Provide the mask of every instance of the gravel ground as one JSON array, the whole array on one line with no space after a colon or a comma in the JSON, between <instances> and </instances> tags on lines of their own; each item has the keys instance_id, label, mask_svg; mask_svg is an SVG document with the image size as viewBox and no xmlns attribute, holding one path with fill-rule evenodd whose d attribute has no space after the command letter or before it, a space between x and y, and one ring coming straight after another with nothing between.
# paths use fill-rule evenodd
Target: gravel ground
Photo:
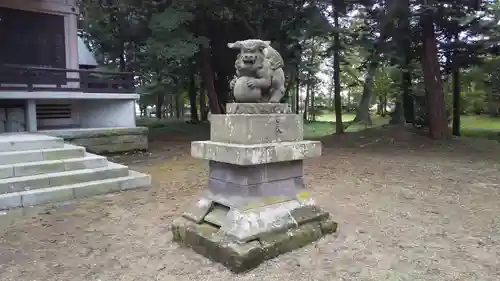
<instances>
[{"instance_id":1,"label":"gravel ground","mask_svg":"<svg viewBox=\"0 0 500 281\"><path fill-rule=\"evenodd\" d=\"M80 281L221 280L436 280L500 280L500 179L499 168L500 148L498 143L459 141L434 143L413 134L395 134L386 131L383 135L351 135L347 137L325 139L324 157L306 162L307 181L319 204L329 211L339 224L339 235L327 237L314 244L266 262L247 274L233 275L223 267L173 243L169 225L195 197L205 182L207 165L201 161L193 159L188 155L189 143L175 144L175 149L153 151L152 155L140 156L114 157L118 161L132 163L133 168L152 174L155 183L151 189L101 196L60 206L47 206L30 209L23 215L13 213L3 216L0 232L0 281L41 280L45 281L68 280Z\"/></svg>"}]
</instances>

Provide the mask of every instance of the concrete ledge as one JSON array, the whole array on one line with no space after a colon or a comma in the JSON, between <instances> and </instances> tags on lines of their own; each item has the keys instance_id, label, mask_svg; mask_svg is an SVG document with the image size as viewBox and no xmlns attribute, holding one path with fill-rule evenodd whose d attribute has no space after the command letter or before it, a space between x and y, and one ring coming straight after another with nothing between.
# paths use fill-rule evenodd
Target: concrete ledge
<instances>
[{"instance_id":1,"label":"concrete ledge","mask_svg":"<svg viewBox=\"0 0 500 281\"><path fill-rule=\"evenodd\" d=\"M63 140L60 138L52 136L48 136L36 134L20 133L10 133L6 134L0 134L0 152L5 152L14 151L12 152L27 150L49 149L58 148L62 148L64 144Z\"/></svg>"},{"instance_id":2,"label":"concrete ledge","mask_svg":"<svg viewBox=\"0 0 500 281\"><path fill-rule=\"evenodd\" d=\"M2 152L0 154L0 165L7 165L21 163L26 163L42 161L57 160L85 157L85 150L83 147L79 147L67 144L63 144L65 145L61 148L49 149L20 151Z\"/></svg>"},{"instance_id":3,"label":"concrete ledge","mask_svg":"<svg viewBox=\"0 0 500 281\"><path fill-rule=\"evenodd\" d=\"M38 132L47 135L59 137L72 144L85 147L90 152L99 154L104 153L116 153L137 150L148 150L148 128L142 127L132 127L130 128L106 128L84 129L45 130L40 131Z\"/></svg>"},{"instance_id":4,"label":"concrete ledge","mask_svg":"<svg viewBox=\"0 0 500 281\"><path fill-rule=\"evenodd\" d=\"M90 169L103 167L107 165L107 161L106 157L89 154L84 157L78 158L43 161L21 163L6 165L0 165L0 179L15 177L30 176L48 173L52 173L76 170L85 169Z\"/></svg>"},{"instance_id":5,"label":"concrete ledge","mask_svg":"<svg viewBox=\"0 0 500 281\"><path fill-rule=\"evenodd\" d=\"M209 224L198 224L184 218L179 218L174 221L172 227L173 239L180 244L191 248L196 252L206 257L222 264L235 273L240 273L249 270L258 266L264 261L276 257L281 254L292 251L307 245L327 235L337 231L337 223L327 218L320 221L310 222L300 225L296 228L285 231L270 233L257 240L244 243L239 243L226 236L217 228Z\"/></svg>"},{"instance_id":6,"label":"concrete ledge","mask_svg":"<svg viewBox=\"0 0 500 281\"><path fill-rule=\"evenodd\" d=\"M87 93L70 91L66 92L56 91L51 91L49 87L46 91L29 92L25 91L0 91L0 99L38 99L70 99L85 100L90 99L125 100L137 100L140 98L139 94L135 94L105 93Z\"/></svg>"},{"instance_id":7,"label":"concrete ledge","mask_svg":"<svg viewBox=\"0 0 500 281\"><path fill-rule=\"evenodd\" d=\"M89 182L97 180L101 180L126 176L128 175L128 167L110 162L109 162L107 166L99 168L68 171L43 174L28 176L8 178L0 180L0 194L4 194L14 192L19 192L31 190L36 190L66 185L76 184L84 182Z\"/></svg>"},{"instance_id":8,"label":"concrete ledge","mask_svg":"<svg viewBox=\"0 0 500 281\"><path fill-rule=\"evenodd\" d=\"M39 133L51 136L58 137L66 139L83 138L90 138L108 136L134 135L147 135L150 130L146 127L117 127L115 128L83 128L65 129L45 130L41 130L37 133Z\"/></svg>"},{"instance_id":9,"label":"concrete ledge","mask_svg":"<svg viewBox=\"0 0 500 281\"><path fill-rule=\"evenodd\" d=\"M254 165L306 159L322 156L321 141L309 141L287 142L263 144L254 144L250 145L225 143L209 141L196 141L191 143L191 155L196 158L239 165Z\"/></svg>"}]
</instances>

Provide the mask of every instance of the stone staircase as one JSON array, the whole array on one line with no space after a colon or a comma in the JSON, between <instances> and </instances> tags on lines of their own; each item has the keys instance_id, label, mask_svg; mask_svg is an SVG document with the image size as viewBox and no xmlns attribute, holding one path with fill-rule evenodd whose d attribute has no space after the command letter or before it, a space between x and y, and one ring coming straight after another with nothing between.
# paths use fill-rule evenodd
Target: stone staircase
<instances>
[{"instance_id":1,"label":"stone staircase","mask_svg":"<svg viewBox=\"0 0 500 281\"><path fill-rule=\"evenodd\" d=\"M52 202L64 201L88 197L96 195L150 186L151 182L150 176L130 170L126 166L110 162L105 157L89 153L82 147L67 144L60 138L37 134L15 133L15 134L0 134L0 210L37 205Z\"/></svg>"}]
</instances>

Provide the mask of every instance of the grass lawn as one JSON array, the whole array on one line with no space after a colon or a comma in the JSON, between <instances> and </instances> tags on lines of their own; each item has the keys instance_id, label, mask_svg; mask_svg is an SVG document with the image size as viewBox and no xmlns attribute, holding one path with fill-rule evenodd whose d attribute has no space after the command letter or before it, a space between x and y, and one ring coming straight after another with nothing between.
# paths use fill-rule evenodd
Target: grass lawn
<instances>
[{"instance_id":1,"label":"grass lawn","mask_svg":"<svg viewBox=\"0 0 500 281\"><path fill-rule=\"evenodd\" d=\"M320 137L334 133L335 131L336 120L334 112L327 111L323 111L315 117L317 121L313 122L309 122L305 123L304 128L304 134L306 138L315 138ZM372 116L372 120L373 124L371 127L381 126L389 123L389 117ZM354 124L349 126L345 131L348 132L353 132L363 130L369 127L363 124ZM355 119L355 114L351 113L344 113L342 116L342 123L347 124Z\"/></svg>"},{"instance_id":2,"label":"grass lawn","mask_svg":"<svg viewBox=\"0 0 500 281\"><path fill-rule=\"evenodd\" d=\"M209 135L209 124L198 124L194 125L185 123L184 121L170 120L159 120L151 118L142 118L137 120L137 125L150 128L151 132L170 133L177 135L182 135L187 137L192 136ZM463 136L484 138L498 140L500 141L500 118L496 117L482 116L477 116L462 116L461 121L461 132ZM315 122L306 122L304 125L304 134L305 138L316 138L331 134L335 132L335 115L331 112L324 112L318 115ZM372 127L380 126L389 123L389 117L372 116L373 123ZM368 128L363 124L355 124L349 126L345 132L353 132L362 130ZM355 114L343 114L343 122L346 123L353 121Z\"/></svg>"},{"instance_id":3,"label":"grass lawn","mask_svg":"<svg viewBox=\"0 0 500 281\"><path fill-rule=\"evenodd\" d=\"M500 117L478 116L461 116L461 135L469 137L477 137L489 139L496 140L500 141Z\"/></svg>"}]
</instances>

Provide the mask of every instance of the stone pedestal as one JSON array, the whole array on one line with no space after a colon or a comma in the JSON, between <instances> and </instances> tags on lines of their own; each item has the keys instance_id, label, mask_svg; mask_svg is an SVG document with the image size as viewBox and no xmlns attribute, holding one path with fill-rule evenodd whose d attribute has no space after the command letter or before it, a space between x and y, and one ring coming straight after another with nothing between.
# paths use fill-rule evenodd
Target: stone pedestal
<instances>
[{"instance_id":1,"label":"stone pedestal","mask_svg":"<svg viewBox=\"0 0 500 281\"><path fill-rule=\"evenodd\" d=\"M304 185L302 160L321 156L321 143L317 141L303 141L303 116L292 114L288 104L256 104L234 103L227 106L228 115L211 115L211 140L192 142L191 156L210 161L208 185L201 198L197 199L185 212L182 217L174 221L172 228L175 241L192 248L197 252L225 265L234 272L241 272L257 266L263 261L308 244L327 234L335 232L338 225L329 219L329 214L317 207Z\"/></svg>"}]
</instances>

